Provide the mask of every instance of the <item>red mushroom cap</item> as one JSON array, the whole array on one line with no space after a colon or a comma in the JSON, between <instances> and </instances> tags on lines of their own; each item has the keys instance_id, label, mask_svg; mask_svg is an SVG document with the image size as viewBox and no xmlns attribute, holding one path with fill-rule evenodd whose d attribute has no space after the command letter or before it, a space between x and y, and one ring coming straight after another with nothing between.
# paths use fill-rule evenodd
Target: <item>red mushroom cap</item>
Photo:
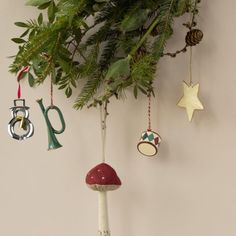
<instances>
[{"instance_id":1,"label":"red mushroom cap","mask_svg":"<svg viewBox=\"0 0 236 236\"><path fill-rule=\"evenodd\" d=\"M115 170L109 165L105 163L101 163L93 168L89 171L86 177L86 184L92 189L98 191L109 191L114 190L120 187L121 186L121 182Z\"/></svg>"}]
</instances>

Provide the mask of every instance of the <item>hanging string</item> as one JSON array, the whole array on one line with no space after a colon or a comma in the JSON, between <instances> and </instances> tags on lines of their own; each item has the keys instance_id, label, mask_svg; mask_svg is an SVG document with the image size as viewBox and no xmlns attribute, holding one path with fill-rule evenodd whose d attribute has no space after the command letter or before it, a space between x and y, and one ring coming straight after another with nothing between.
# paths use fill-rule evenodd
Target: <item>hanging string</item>
<instances>
[{"instance_id":1,"label":"hanging string","mask_svg":"<svg viewBox=\"0 0 236 236\"><path fill-rule=\"evenodd\" d=\"M190 20L191 24L190 27L190 31L193 29L191 28L195 26L195 19L197 6L198 0L195 0L194 6L194 10L193 11L191 15L190 13ZM192 84L192 46L190 46L190 55L189 68L190 78L189 82L191 86Z\"/></svg>"},{"instance_id":2,"label":"hanging string","mask_svg":"<svg viewBox=\"0 0 236 236\"><path fill-rule=\"evenodd\" d=\"M54 106L54 85L53 87L56 78L55 71L55 65L51 62L51 58L50 57L49 62L51 63L51 67L52 71L51 69L50 85L50 99L51 107Z\"/></svg>"},{"instance_id":3,"label":"hanging string","mask_svg":"<svg viewBox=\"0 0 236 236\"><path fill-rule=\"evenodd\" d=\"M189 68L190 78L190 82L189 80L191 86L192 84L192 45L190 48L190 57Z\"/></svg>"},{"instance_id":4,"label":"hanging string","mask_svg":"<svg viewBox=\"0 0 236 236\"><path fill-rule=\"evenodd\" d=\"M50 87L50 94L51 106L55 105L54 104L53 99L53 77L51 74Z\"/></svg>"},{"instance_id":5,"label":"hanging string","mask_svg":"<svg viewBox=\"0 0 236 236\"><path fill-rule=\"evenodd\" d=\"M107 110L107 102L105 102L105 105L103 102L100 106L100 115L101 127L101 131L102 147L102 162L105 162L106 156L105 152L106 148L106 122L108 113Z\"/></svg>"},{"instance_id":6,"label":"hanging string","mask_svg":"<svg viewBox=\"0 0 236 236\"><path fill-rule=\"evenodd\" d=\"M17 97L19 100L21 97L21 87L19 82L18 84Z\"/></svg>"},{"instance_id":7,"label":"hanging string","mask_svg":"<svg viewBox=\"0 0 236 236\"><path fill-rule=\"evenodd\" d=\"M151 94L149 94L148 97L148 131L151 131Z\"/></svg>"},{"instance_id":8,"label":"hanging string","mask_svg":"<svg viewBox=\"0 0 236 236\"><path fill-rule=\"evenodd\" d=\"M21 97L21 88L20 81L22 76L24 72L26 72L29 68L30 67L26 66L18 73L17 78L18 85L17 94L18 99L22 98Z\"/></svg>"}]
</instances>

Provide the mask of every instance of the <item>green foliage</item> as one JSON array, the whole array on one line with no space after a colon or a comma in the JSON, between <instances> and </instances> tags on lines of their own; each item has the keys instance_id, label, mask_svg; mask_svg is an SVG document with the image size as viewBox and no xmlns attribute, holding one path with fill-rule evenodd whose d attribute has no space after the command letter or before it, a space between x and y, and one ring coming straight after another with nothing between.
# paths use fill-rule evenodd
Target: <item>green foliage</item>
<instances>
[{"instance_id":1,"label":"green foliage","mask_svg":"<svg viewBox=\"0 0 236 236\"><path fill-rule=\"evenodd\" d=\"M130 59L128 56L127 58L121 59L117 61L110 66L106 75L106 79L108 80L112 78L113 79L118 79L124 77L128 77L130 74Z\"/></svg>"},{"instance_id":2,"label":"green foliage","mask_svg":"<svg viewBox=\"0 0 236 236\"><path fill-rule=\"evenodd\" d=\"M35 83L35 81L33 75L30 73L28 73L28 82L30 87L33 87Z\"/></svg>"},{"instance_id":3,"label":"green foliage","mask_svg":"<svg viewBox=\"0 0 236 236\"><path fill-rule=\"evenodd\" d=\"M135 10L130 13L132 14L128 14L121 23L121 29L126 32L132 31L137 29L141 27L146 21L148 17L148 14L149 10L147 9L135 9Z\"/></svg>"},{"instance_id":4,"label":"green foliage","mask_svg":"<svg viewBox=\"0 0 236 236\"><path fill-rule=\"evenodd\" d=\"M20 38L12 38L12 41L18 44L25 43L26 41L24 39Z\"/></svg>"},{"instance_id":5,"label":"green foliage","mask_svg":"<svg viewBox=\"0 0 236 236\"><path fill-rule=\"evenodd\" d=\"M51 2L48 0L28 0L26 4L26 5L33 6L39 6L48 2Z\"/></svg>"},{"instance_id":6,"label":"green foliage","mask_svg":"<svg viewBox=\"0 0 236 236\"><path fill-rule=\"evenodd\" d=\"M78 109L82 109L84 106L86 104L91 100L98 89L101 83L101 79L100 76L98 76L94 75L93 77L89 77L87 80L86 84L83 86L82 90L79 95L75 103L74 108Z\"/></svg>"},{"instance_id":7,"label":"green foliage","mask_svg":"<svg viewBox=\"0 0 236 236\"><path fill-rule=\"evenodd\" d=\"M172 28L173 12L174 6L176 2L175 0L165 0L160 6L159 10L159 14L158 14L156 19L157 21L157 27L159 32L160 32L155 41L153 45L153 54L156 60L159 60L163 53L166 42L169 39L173 32Z\"/></svg>"},{"instance_id":8,"label":"green foliage","mask_svg":"<svg viewBox=\"0 0 236 236\"><path fill-rule=\"evenodd\" d=\"M84 63L80 65L80 72L79 76L82 78L86 78L89 77L94 74L97 69L97 60L99 51L99 47L97 44L90 48L88 55L86 55L86 59Z\"/></svg>"},{"instance_id":9,"label":"green foliage","mask_svg":"<svg viewBox=\"0 0 236 236\"><path fill-rule=\"evenodd\" d=\"M178 17L179 16L183 15L186 11L187 9L188 11L189 1L183 0L178 0L180 1L176 2L175 6L173 7L175 7L174 16Z\"/></svg>"},{"instance_id":10,"label":"green foliage","mask_svg":"<svg viewBox=\"0 0 236 236\"><path fill-rule=\"evenodd\" d=\"M151 0L147 1L137 0L28 0L25 4L38 8L40 12L37 18L23 22L19 21L14 24L23 30L21 35L12 39L20 47L10 67L11 72L16 73L24 66L29 65L31 69L28 73L29 86L39 85L48 77L52 77L59 90L64 90L66 97L70 97L73 91L80 90L79 94L75 102L75 109L81 109L86 105L100 103L109 100L112 95L119 98L125 89L132 88L136 98L139 92L147 94L153 91L152 83L155 76L156 65L162 56L167 41L173 33L172 25L174 18L196 10L197 0ZM92 24L88 21L92 16L95 20Z\"/></svg>"},{"instance_id":11,"label":"green foliage","mask_svg":"<svg viewBox=\"0 0 236 236\"><path fill-rule=\"evenodd\" d=\"M153 78L155 74L156 70L156 65L154 57L151 55L144 55L135 62L132 67L131 76L134 86L134 95L137 99L138 91L139 91L145 94L146 94L151 91L152 91L152 84Z\"/></svg>"}]
</instances>

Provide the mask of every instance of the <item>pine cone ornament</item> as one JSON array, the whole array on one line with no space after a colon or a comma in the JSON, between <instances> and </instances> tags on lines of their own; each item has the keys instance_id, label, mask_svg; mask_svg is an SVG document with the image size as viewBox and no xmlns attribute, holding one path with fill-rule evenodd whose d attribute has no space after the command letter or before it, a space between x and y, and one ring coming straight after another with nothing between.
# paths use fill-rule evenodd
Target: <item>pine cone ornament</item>
<instances>
[{"instance_id":1,"label":"pine cone ornament","mask_svg":"<svg viewBox=\"0 0 236 236\"><path fill-rule=\"evenodd\" d=\"M194 29L190 30L187 34L185 38L185 43L186 41L187 46L194 46L198 44L202 40L203 36L203 32L201 30L197 29Z\"/></svg>"}]
</instances>

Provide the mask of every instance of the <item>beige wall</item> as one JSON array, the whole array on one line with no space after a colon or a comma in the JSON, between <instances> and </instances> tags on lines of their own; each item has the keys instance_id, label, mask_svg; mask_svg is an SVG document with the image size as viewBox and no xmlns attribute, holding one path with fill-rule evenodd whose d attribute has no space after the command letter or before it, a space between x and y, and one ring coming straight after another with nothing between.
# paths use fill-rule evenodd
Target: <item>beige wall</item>
<instances>
[{"instance_id":1,"label":"beige wall","mask_svg":"<svg viewBox=\"0 0 236 236\"><path fill-rule=\"evenodd\" d=\"M136 101L132 98L125 101L114 101L110 107L107 148L108 162L114 166L123 182L123 188L109 195L110 217L112 235L117 236L214 236L236 236L236 158L235 154L236 124L236 63L235 59L236 47L235 40L236 2L232 0L226 1L217 0L202 2L199 24L204 33L204 42L194 49L194 80L201 83L201 97L206 111L197 113L193 122L189 125L185 111L175 105L182 93L181 81L188 78L187 64L188 60L187 53L174 59L166 58L162 60L158 74L158 98L153 103L153 128L161 134L163 141L158 159L148 159L140 156L136 149L136 144L142 130L146 128L146 101L144 97ZM10 115L9 109L16 94L16 78L7 72L10 61L7 57L16 53L16 47L9 39L20 33L12 22L35 16L35 11L24 6L22 1L2 0L0 10L0 61L1 81L0 104L1 108L0 135L0 236L60 236L97 235L97 194L86 187L84 180L87 171L100 161L100 146L99 112L93 109L77 112L72 109L73 100L66 100L63 94L56 92L56 104L62 108L67 122L67 129L65 134L57 137L65 147L53 152L46 152L47 137L44 121L38 106L34 101L42 96L47 104L49 101L47 85L36 89L29 89L26 82L23 86L23 94L31 108L31 119L35 125L35 134L32 139L19 143L9 137L6 130ZM178 32L168 45L171 50L182 46L184 33ZM176 29L182 28L180 20L176 25ZM126 93L129 98L132 93Z\"/></svg>"}]
</instances>

